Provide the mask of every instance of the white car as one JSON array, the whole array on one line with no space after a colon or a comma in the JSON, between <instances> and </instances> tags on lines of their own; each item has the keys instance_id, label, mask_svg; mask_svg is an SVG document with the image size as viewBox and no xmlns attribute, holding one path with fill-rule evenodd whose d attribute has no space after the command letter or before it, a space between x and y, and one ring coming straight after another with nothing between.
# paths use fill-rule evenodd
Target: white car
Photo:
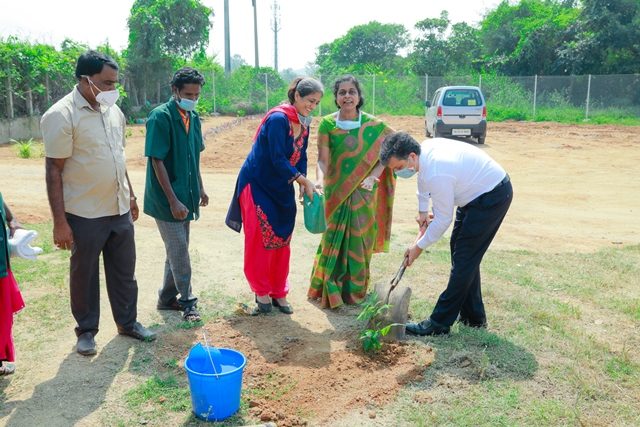
<instances>
[{"instance_id":1,"label":"white car","mask_svg":"<svg viewBox=\"0 0 640 427\"><path fill-rule=\"evenodd\" d=\"M487 111L484 97L480 88L475 86L447 86L437 89L431 101L425 101L426 111L425 122L426 136L441 137L475 137L479 144L484 144L486 135L487 126L486 117Z\"/></svg>"}]
</instances>

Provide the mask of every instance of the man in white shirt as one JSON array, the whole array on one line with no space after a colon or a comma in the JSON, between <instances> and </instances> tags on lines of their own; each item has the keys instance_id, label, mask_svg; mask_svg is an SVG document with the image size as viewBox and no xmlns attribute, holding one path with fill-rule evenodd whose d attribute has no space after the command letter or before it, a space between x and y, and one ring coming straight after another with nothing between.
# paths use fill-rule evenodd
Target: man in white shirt
<instances>
[{"instance_id":1,"label":"man in white shirt","mask_svg":"<svg viewBox=\"0 0 640 427\"><path fill-rule=\"evenodd\" d=\"M456 215L450 243L452 267L447 287L440 297L430 317L419 323L408 323L405 328L408 333L421 336L446 334L457 319L467 326L485 328L487 324L481 292L480 263L493 238L498 230L511 204L513 192L509 177L501 166L480 149L464 142L442 138L427 140L420 144L405 132L397 132L386 137L382 145L380 156L381 163L393 169L399 177L408 178L418 173L418 197L419 213L416 219L420 229L420 237L407 250L405 264L409 267L426 247L436 242L445 232L453 219L454 207ZM430 199L432 214L428 213Z\"/></svg>"}]
</instances>

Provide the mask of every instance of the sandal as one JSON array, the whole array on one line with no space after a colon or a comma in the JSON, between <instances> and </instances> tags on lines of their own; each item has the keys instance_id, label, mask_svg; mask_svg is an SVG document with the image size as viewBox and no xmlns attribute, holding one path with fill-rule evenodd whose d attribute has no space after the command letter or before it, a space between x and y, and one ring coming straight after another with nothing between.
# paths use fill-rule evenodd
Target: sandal
<instances>
[{"instance_id":1,"label":"sandal","mask_svg":"<svg viewBox=\"0 0 640 427\"><path fill-rule=\"evenodd\" d=\"M15 370L15 365L13 364L4 364L0 361L0 376L2 376L14 374Z\"/></svg>"},{"instance_id":2,"label":"sandal","mask_svg":"<svg viewBox=\"0 0 640 427\"><path fill-rule=\"evenodd\" d=\"M258 301L257 296L256 297L255 301L257 305L256 306L251 313L252 316L257 316L257 315L270 313L272 309L272 304L270 303L263 303Z\"/></svg>"},{"instance_id":3,"label":"sandal","mask_svg":"<svg viewBox=\"0 0 640 427\"><path fill-rule=\"evenodd\" d=\"M272 299L272 304L273 306L278 308L280 312L290 315L293 314L293 309L290 304L284 305L280 304L276 299Z\"/></svg>"},{"instance_id":4,"label":"sandal","mask_svg":"<svg viewBox=\"0 0 640 427\"><path fill-rule=\"evenodd\" d=\"M195 306L191 306L193 307L188 307L184 309L183 315L183 319L186 321L195 323L196 322L200 322L201 320L200 314L198 312Z\"/></svg>"}]
</instances>

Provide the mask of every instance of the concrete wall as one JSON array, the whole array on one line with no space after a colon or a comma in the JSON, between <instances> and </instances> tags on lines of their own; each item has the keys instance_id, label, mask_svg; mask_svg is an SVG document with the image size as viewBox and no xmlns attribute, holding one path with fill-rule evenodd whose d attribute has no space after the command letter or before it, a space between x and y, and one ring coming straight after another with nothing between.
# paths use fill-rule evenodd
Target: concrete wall
<instances>
[{"instance_id":1,"label":"concrete wall","mask_svg":"<svg viewBox=\"0 0 640 427\"><path fill-rule=\"evenodd\" d=\"M37 139L41 139L40 125L39 125L41 116L24 117L16 118L12 120L4 119L0 119L0 144L8 143L12 139L20 141L22 140Z\"/></svg>"}]
</instances>

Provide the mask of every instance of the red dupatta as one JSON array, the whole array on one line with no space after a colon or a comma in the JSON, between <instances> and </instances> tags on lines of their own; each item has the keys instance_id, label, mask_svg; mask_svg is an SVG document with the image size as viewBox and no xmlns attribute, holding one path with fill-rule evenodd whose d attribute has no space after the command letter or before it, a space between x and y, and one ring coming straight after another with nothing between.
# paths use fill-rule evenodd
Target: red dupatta
<instances>
[{"instance_id":1,"label":"red dupatta","mask_svg":"<svg viewBox=\"0 0 640 427\"><path fill-rule=\"evenodd\" d=\"M276 112L280 112L286 115L290 122L297 124L300 124L300 121L298 117L298 113L294 105L288 104L282 104L273 108L266 113L257 129L253 139L254 143L256 141L260 131L267 119L270 115ZM306 136L308 129L305 128L302 137Z\"/></svg>"}]
</instances>

